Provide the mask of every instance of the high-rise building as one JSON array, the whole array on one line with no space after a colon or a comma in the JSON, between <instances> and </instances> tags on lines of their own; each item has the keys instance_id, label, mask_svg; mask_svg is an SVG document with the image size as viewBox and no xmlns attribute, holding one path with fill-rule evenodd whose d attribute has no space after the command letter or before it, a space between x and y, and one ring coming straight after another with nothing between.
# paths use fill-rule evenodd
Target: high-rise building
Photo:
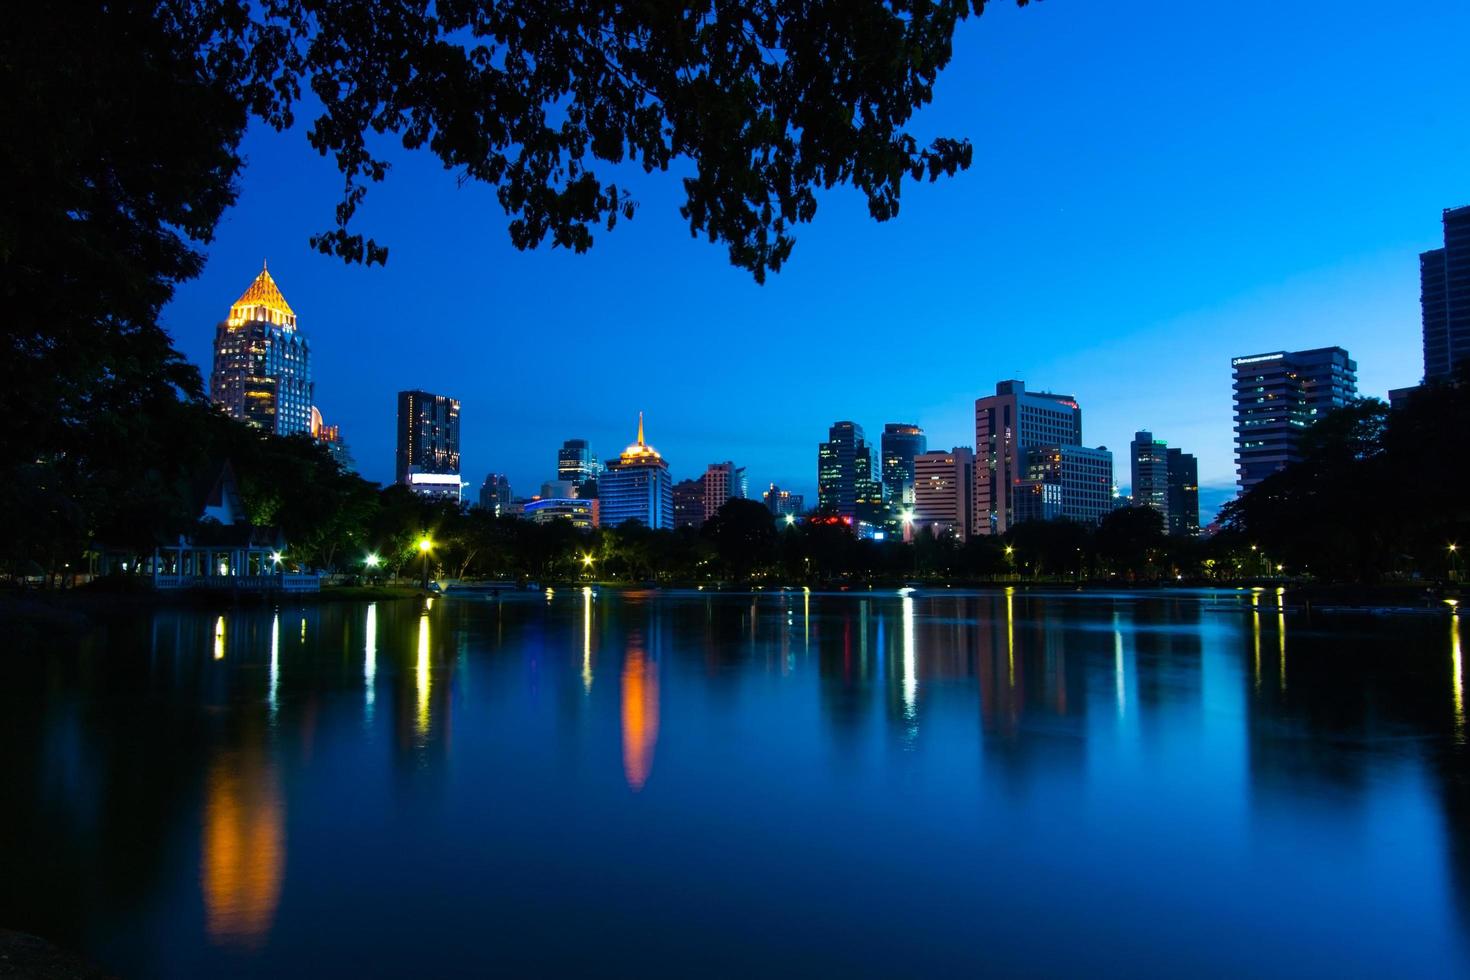
<instances>
[{"instance_id":1,"label":"high-rise building","mask_svg":"<svg viewBox=\"0 0 1470 980\"><path fill-rule=\"evenodd\" d=\"M397 397L397 430L396 481L408 486L416 493L436 497L447 497L452 485L455 499L459 499L460 487L459 418L460 404L457 399L418 390L400 391Z\"/></svg>"},{"instance_id":2,"label":"high-rise building","mask_svg":"<svg viewBox=\"0 0 1470 980\"><path fill-rule=\"evenodd\" d=\"M776 484L771 483L768 490L763 493L763 499L769 512L776 516L800 516L804 511L804 495L780 489Z\"/></svg>"},{"instance_id":3,"label":"high-rise building","mask_svg":"<svg viewBox=\"0 0 1470 980\"><path fill-rule=\"evenodd\" d=\"M1138 431L1131 444L1131 494L1135 506L1148 507L1156 511L1163 517L1165 526L1169 524L1169 494L1168 449L1165 441L1154 439L1150 431Z\"/></svg>"},{"instance_id":4,"label":"high-rise building","mask_svg":"<svg viewBox=\"0 0 1470 980\"><path fill-rule=\"evenodd\" d=\"M310 415L310 433L314 441L324 447L339 466L346 470L354 470L355 464L339 426L325 424L322 414L318 408L313 405Z\"/></svg>"},{"instance_id":5,"label":"high-rise building","mask_svg":"<svg viewBox=\"0 0 1470 980\"><path fill-rule=\"evenodd\" d=\"M1470 205L1444 210L1442 215L1444 246L1420 254L1421 299L1425 383L1451 380L1458 365L1470 359Z\"/></svg>"},{"instance_id":6,"label":"high-rise building","mask_svg":"<svg viewBox=\"0 0 1470 980\"><path fill-rule=\"evenodd\" d=\"M914 504L915 457L927 450L927 440L923 429L917 425L905 423L887 423L880 438L881 473L883 501L892 509L909 508Z\"/></svg>"},{"instance_id":7,"label":"high-rise building","mask_svg":"<svg viewBox=\"0 0 1470 980\"><path fill-rule=\"evenodd\" d=\"M1196 537L1200 534L1200 522L1198 488L1198 469L1196 457L1177 448L1168 448L1167 456L1168 492L1167 529L1170 535Z\"/></svg>"},{"instance_id":8,"label":"high-rise building","mask_svg":"<svg viewBox=\"0 0 1470 980\"><path fill-rule=\"evenodd\" d=\"M232 417L278 435L310 434L314 387L311 379L309 343L298 329L296 316L265 267L230 309L228 318L217 325L210 388L211 400Z\"/></svg>"},{"instance_id":9,"label":"high-rise building","mask_svg":"<svg viewBox=\"0 0 1470 980\"><path fill-rule=\"evenodd\" d=\"M1105 448L1063 445L1027 449L1023 480L1017 486L1024 488L1033 483L1043 489L1031 488L1027 504L1030 509L1021 519L1062 519L1095 526L1113 507L1113 454ZM1036 511L1038 505L1044 512Z\"/></svg>"},{"instance_id":10,"label":"high-rise building","mask_svg":"<svg viewBox=\"0 0 1470 980\"><path fill-rule=\"evenodd\" d=\"M703 516L705 521L710 520L731 499L745 499L747 495L746 471L744 467L738 467L731 461L720 463L709 464L703 478Z\"/></svg>"},{"instance_id":11,"label":"high-rise building","mask_svg":"<svg viewBox=\"0 0 1470 980\"><path fill-rule=\"evenodd\" d=\"M1028 392L1020 380L1006 380L997 384L995 395L982 397L976 401L976 437L971 534L1002 534L1019 519L1013 511L1013 489L1026 478L1027 449L1081 445L1081 411L1073 396L1041 392Z\"/></svg>"},{"instance_id":12,"label":"high-rise building","mask_svg":"<svg viewBox=\"0 0 1470 980\"><path fill-rule=\"evenodd\" d=\"M497 516L508 516L513 497L508 477L503 474L489 473L485 479L479 492L479 505L481 509L491 511Z\"/></svg>"},{"instance_id":13,"label":"high-rise building","mask_svg":"<svg viewBox=\"0 0 1470 980\"><path fill-rule=\"evenodd\" d=\"M604 527L617 527L629 521L637 521L654 529L673 529L674 522L673 486L667 463L657 451L645 443L643 418L640 412L637 441L626 448L617 460L608 463L599 483L600 521Z\"/></svg>"},{"instance_id":14,"label":"high-rise building","mask_svg":"<svg viewBox=\"0 0 1470 980\"><path fill-rule=\"evenodd\" d=\"M825 512L852 520L859 519L860 504L866 515L875 497L881 504L881 484L876 480L872 448L866 444L862 427L852 421L839 421L830 428L828 441L818 445L818 507Z\"/></svg>"},{"instance_id":15,"label":"high-rise building","mask_svg":"<svg viewBox=\"0 0 1470 980\"><path fill-rule=\"evenodd\" d=\"M674 485L672 490L674 514L674 524L676 528L684 527L701 528L705 519L705 504L704 477L683 480Z\"/></svg>"},{"instance_id":16,"label":"high-rise building","mask_svg":"<svg viewBox=\"0 0 1470 980\"><path fill-rule=\"evenodd\" d=\"M1238 483L1243 493L1267 477L1301 458L1299 447L1301 435L1322 416L1357 399L1356 365L1344 348L1333 347L1291 352L1281 351L1233 358L1235 443Z\"/></svg>"},{"instance_id":17,"label":"high-rise building","mask_svg":"<svg viewBox=\"0 0 1470 980\"><path fill-rule=\"evenodd\" d=\"M970 447L955 447L949 451L921 452L914 457L913 520L915 528L929 527L936 535L951 532L960 541L968 540L973 486L973 452Z\"/></svg>"},{"instance_id":18,"label":"high-rise building","mask_svg":"<svg viewBox=\"0 0 1470 980\"><path fill-rule=\"evenodd\" d=\"M590 450L588 441L584 439L567 439L558 452L557 473L557 480L569 482L578 490L589 481L596 479L601 468L595 455Z\"/></svg>"}]
</instances>

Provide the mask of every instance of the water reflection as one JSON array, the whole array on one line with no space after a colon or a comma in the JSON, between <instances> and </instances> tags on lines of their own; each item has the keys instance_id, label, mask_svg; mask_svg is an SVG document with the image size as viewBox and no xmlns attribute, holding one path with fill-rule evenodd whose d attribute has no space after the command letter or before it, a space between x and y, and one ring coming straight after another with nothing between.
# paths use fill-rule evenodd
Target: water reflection
<instances>
[{"instance_id":1,"label":"water reflection","mask_svg":"<svg viewBox=\"0 0 1470 980\"><path fill-rule=\"evenodd\" d=\"M1452 695L1456 736L1458 741L1464 742L1465 715L1464 710L1464 678L1462 660L1460 632L1460 619L1457 614L1450 617L1450 634L1452 677Z\"/></svg>"},{"instance_id":2,"label":"water reflection","mask_svg":"<svg viewBox=\"0 0 1470 980\"><path fill-rule=\"evenodd\" d=\"M659 732L659 695L657 663L647 659L639 635L631 634L623 668L621 709L624 771L628 786L636 792L641 790L649 777Z\"/></svg>"},{"instance_id":3,"label":"water reflection","mask_svg":"<svg viewBox=\"0 0 1470 980\"><path fill-rule=\"evenodd\" d=\"M209 768L204 809L201 879L207 933L216 944L254 949L262 946L270 931L281 893L285 862L285 842L283 809L276 777L258 748L220 754Z\"/></svg>"},{"instance_id":4,"label":"water reflection","mask_svg":"<svg viewBox=\"0 0 1470 980\"><path fill-rule=\"evenodd\" d=\"M280 668L279 660L280 654L280 634L279 613L272 616L270 658L268 680L268 696L267 700L270 717L274 720L278 707L278 697L280 676L279 672Z\"/></svg>"},{"instance_id":5,"label":"water reflection","mask_svg":"<svg viewBox=\"0 0 1470 980\"><path fill-rule=\"evenodd\" d=\"M214 635L214 650L213 655L215 660L222 660L225 655L225 632L226 628L224 615L220 615L216 621Z\"/></svg>"},{"instance_id":6,"label":"water reflection","mask_svg":"<svg viewBox=\"0 0 1470 980\"><path fill-rule=\"evenodd\" d=\"M367 716L370 720L375 697L377 646L377 602L368 603L365 620L364 659L363 678Z\"/></svg>"},{"instance_id":7,"label":"water reflection","mask_svg":"<svg viewBox=\"0 0 1470 980\"><path fill-rule=\"evenodd\" d=\"M918 686L914 613L914 601L911 595L903 595L902 600L902 643L903 697L905 718L911 722L915 717Z\"/></svg>"},{"instance_id":8,"label":"water reflection","mask_svg":"<svg viewBox=\"0 0 1470 980\"><path fill-rule=\"evenodd\" d=\"M416 667L415 672L416 714L415 732L421 739L427 737L430 727L430 699L432 679L430 664L430 637L429 608L427 602L419 617Z\"/></svg>"},{"instance_id":9,"label":"water reflection","mask_svg":"<svg viewBox=\"0 0 1470 980\"><path fill-rule=\"evenodd\" d=\"M585 694L590 694L593 682L592 663L592 636L593 592L590 587L583 587L583 635L582 668L581 675Z\"/></svg>"}]
</instances>

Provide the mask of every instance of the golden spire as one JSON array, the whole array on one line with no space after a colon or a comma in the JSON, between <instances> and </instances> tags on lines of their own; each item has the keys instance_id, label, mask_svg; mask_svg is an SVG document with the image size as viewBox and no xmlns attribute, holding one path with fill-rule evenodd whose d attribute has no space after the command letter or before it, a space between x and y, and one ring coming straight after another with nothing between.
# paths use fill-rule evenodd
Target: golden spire
<instances>
[{"instance_id":1,"label":"golden spire","mask_svg":"<svg viewBox=\"0 0 1470 980\"><path fill-rule=\"evenodd\" d=\"M645 446L644 433L643 411L639 411L639 415L637 445L641 446Z\"/></svg>"},{"instance_id":2,"label":"golden spire","mask_svg":"<svg viewBox=\"0 0 1470 980\"><path fill-rule=\"evenodd\" d=\"M251 321L264 321L294 330L296 326L296 315L287 302L263 261L262 270L245 291L232 305L228 322L230 326L238 326Z\"/></svg>"}]
</instances>

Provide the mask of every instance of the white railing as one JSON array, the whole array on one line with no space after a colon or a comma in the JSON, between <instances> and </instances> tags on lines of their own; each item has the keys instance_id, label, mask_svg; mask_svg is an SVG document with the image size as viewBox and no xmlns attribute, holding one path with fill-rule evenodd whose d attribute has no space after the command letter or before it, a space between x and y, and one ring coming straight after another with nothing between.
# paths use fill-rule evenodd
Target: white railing
<instances>
[{"instance_id":1,"label":"white railing","mask_svg":"<svg viewBox=\"0 0 1470 980\"><path fill-rule=\"evenodd\" d=\"M271 591L298 592L319 592L322 578L320 573L283 573L257 575L210 575L198 576L162 573L153 575L154 587L158 589L211 589L260 592Z\"/></svg>"}]
</instances>

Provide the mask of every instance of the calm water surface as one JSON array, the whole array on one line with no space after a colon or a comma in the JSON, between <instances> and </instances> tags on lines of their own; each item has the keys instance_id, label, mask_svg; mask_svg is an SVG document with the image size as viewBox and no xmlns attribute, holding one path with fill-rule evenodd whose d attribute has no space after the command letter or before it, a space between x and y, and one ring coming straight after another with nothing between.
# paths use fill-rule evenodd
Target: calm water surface
<instances>
[{"instance_id":1,"label":"calm water surface","mask_svg":"<svg viewBox=\"0 0 1470 980\"><path fill-rule=\"evenodd\" d=\"M572 591L510 597L260 609L157 611L68 638L15 632L0 659L0 922L84 951L123 977L524 975L533 972L736 974L1470 975L1470 776L1458 623L1446 618L1312 622L1277 611L1275 596L1235 592L1103 595L992 593L719 596Z\"/></svg>"}]
</instances>

